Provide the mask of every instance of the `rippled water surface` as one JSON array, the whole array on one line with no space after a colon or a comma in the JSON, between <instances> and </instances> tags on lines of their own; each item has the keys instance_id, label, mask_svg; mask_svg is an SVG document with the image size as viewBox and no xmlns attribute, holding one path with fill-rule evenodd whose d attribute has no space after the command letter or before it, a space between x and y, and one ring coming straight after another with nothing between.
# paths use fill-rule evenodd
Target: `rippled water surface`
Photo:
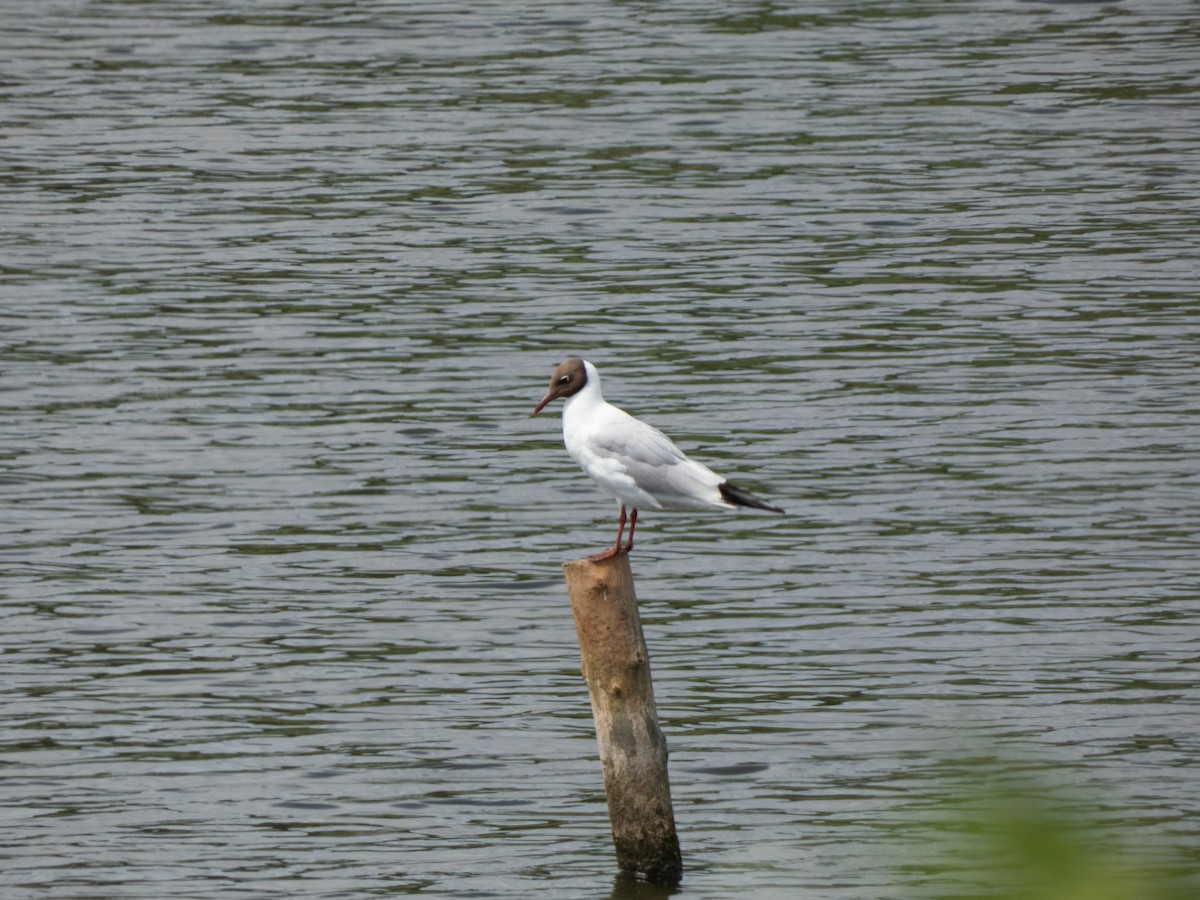
<instances>
[{"instance_id":1,"label":"rippled water surface","mask_svg":"<svg viewBox=\"0 0 1200 900\"><path fill-rule=\"evenodd\" d=\"M669 431L690 453L790 510L788 516L644 514L633 562L654 671L687 875L676 897L855 898L964 896L980 879L954 850L964 794L1020 770L1072 815L1085 837L1082 870L1158 867L1186 890L1200 885L1200 326L1200 32L1193 3L480 4L99 2L6 3L0 37L2 217L0 483L4 526L0 725L0 887L6 897L652 897L615 876L600 773L560 564L611 541L616 512L562 451L556 414L528 417L557 361L581 353L601 367L607 397Z\"/></svg>"}]
</instances>

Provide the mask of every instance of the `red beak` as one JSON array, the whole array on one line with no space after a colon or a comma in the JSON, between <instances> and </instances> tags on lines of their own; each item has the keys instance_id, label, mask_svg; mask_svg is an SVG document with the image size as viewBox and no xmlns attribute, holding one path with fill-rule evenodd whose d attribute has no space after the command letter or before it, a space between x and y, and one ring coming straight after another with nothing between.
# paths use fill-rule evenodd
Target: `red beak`
<instances>
[{"instance_id":1,"label":"red beak","mask_svg":"<svg viewBox=\"0 0 1200 900\"><path fill-rule=\"evenodd\" d=\"M547 394L536 406L533 411L532 415L536 415L541 412L544 407L555 398L550 394Z\"/></svg>"}]
</instances>

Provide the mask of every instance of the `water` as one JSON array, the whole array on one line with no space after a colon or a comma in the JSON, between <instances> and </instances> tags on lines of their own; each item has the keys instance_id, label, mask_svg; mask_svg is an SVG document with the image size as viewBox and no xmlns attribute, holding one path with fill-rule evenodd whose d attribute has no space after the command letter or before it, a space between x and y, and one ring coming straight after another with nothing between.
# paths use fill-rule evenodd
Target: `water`
<instances>
[{"instance_id":1,"label":"water","mask_svg":"<svg viewBox=\"0 0 1200 900\"><path fill-rule=\"evenodd\" d=\"M580 352L599 364L609 398L661 426L699 459L790 510L789 517L643 515L634 559L687 870L679 898L928 896L975 889L955 850L962 797L1005 772L1028 771L1084 836L1120 850L1083 849L1084 871L1165 866L1185 886L1200 881L1197 346L1199 30L1191 3L824 4L478 4L460 11L407 3L207 4L166 1L7 4L3 33L2 495L4 516L0 827L4 897L635 897L644 891L615 877L589 711L559 564L610 542L616 513L565 457L555 416L528 418L556 362Z\"/></svg>"}]
</instances>

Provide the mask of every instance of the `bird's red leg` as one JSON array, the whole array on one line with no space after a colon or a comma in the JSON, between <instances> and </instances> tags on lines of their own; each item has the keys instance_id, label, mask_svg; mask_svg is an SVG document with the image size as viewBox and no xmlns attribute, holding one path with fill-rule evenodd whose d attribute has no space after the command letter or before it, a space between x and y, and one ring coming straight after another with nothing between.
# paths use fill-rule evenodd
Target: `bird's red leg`
<instances>
[{"instance_id":1,"label":"bird's red leg","mask_svg":"<svg viewBox=\"0 0 1200 900\"><path fill-rule=\"evenodd\" d=\"M621 548L621 540L623 533L626 520L626 510L623 504L620 510L619 527L614 546L590 556L589 559L595 562L599 562L609 558L620 552Z\"/></svg>"},{"instance_id":2,"label":"bird's red leg","mask_svg":"<svg viewBox=\"0 0 1200 900\"><path fill-rule=\"evenodd\" d=\"M634 545L633 541L638 511L634 507L631 512L630 525L630 531L628 541L625 550L627 554L632 550Z\"/></svg>"},{"instance_id":3,"label":"bird's red leg","mask_svg":"<svg viewBox=\"0 0 1200 900\"><path fill-rule=\"evenodd\" d=\"M624 528L626 521L626 509L623 504L620 509L619 523L619 527L615 543L613 549L614 553L619 552ZM636 509L633 515L636 516Z\"/></svg>"}]
</instances>

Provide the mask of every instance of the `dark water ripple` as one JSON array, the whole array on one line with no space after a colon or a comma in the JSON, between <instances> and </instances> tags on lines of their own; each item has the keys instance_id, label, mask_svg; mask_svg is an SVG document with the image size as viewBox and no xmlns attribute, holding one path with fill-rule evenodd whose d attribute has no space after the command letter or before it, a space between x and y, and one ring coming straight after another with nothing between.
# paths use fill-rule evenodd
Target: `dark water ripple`
<instances>
[{"instance_id":1,"label":"dark water ripple","mask_svg":"<svg viewBox=\"0 0 1200 900\"><path fill-rule=\"evenodd\" d=\"M0 35L5 248L0 270L1 672L0 884L6 897L643 896L615 878L591 725L558 563L608 541L614 512L570 465L552 421L527 417L555 361L582 352L602 367L609 397L656 422L704 461L789 508L788 518L644 516L635 566L671 764L690 898L960 896L982 881L959 848L963 797L1019 771L1070 815L1087 845L1080 868L1101 881L1141 862L1173 871L1185 895L1197 885L1198 574L1197 149L1200 34L1191 4L1008 3L984 12L959 5L483 4L460 10L389 2L207 5L108 1L14 6Z\"/></svg>"}]
</instances>

